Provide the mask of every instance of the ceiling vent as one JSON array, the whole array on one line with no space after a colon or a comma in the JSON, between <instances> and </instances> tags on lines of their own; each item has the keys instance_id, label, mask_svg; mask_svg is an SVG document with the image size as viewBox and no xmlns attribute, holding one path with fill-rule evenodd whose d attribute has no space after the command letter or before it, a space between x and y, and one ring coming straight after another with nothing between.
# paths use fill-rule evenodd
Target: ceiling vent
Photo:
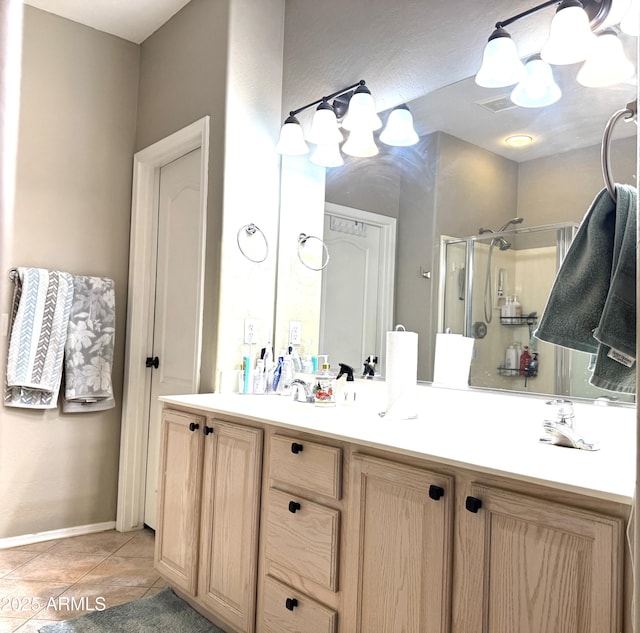
<instances>
[{"instance_id":1,"label":"ceiling vent","mask_svg":"<svg viewBox=\"0 0 640 633\"><path fill-rule=\"evenodd\" d=\"M490 99L474 102L478 105L491 112L496 113L512 109L518 106L512 102L509 95L502 95L504 96L494 97Z\"/></svg>"}]
</instances>

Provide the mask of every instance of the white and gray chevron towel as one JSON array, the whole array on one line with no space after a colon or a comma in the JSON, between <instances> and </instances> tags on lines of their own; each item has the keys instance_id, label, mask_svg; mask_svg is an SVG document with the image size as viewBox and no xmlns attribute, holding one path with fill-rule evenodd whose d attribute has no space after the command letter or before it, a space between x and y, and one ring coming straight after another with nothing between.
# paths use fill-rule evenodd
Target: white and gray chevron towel
<instances>
[{"instance_id":1,"label":"white and gray chevron towel","mask_svg":"<svg viewBox=\"0 0 640 633\"><path fill-rule=\"evenodd\" d=\"M115 406L111 377L113 358L115 330L115 292L113 280L107 278L76 275L73 279L74 287L74 295L68 325L68 332L65 349L65 383L62 402L63 412L81 412L107 410Z\"/></svg>"},{"instance_id":2,"label":"white and gray chevron towel","mask_svg":"<svg viewBox=\"0 0 640 633\"><path fill-rule=\"evenodd\" d=\"M61 379L64 350L73 295L73 278L69 273L35 268L20 267L13 271L15 287L12 309L4 400L5 406L39 409L56 408Z\"/></svg>"}]
</instances>

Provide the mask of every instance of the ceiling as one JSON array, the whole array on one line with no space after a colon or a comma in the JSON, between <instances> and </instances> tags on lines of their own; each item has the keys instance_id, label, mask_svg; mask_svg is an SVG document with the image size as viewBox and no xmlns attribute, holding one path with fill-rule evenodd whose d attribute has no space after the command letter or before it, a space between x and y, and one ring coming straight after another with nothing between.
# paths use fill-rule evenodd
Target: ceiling
<instances>
[{"instance_id":1,"label":"ceiling","mask_svg":"<svg viewBox=\"0 0 640 633\"><path fill-rule=\"evenodd\" d=\"M190 1L188 0L22 0L26 4L130 41L139 44L153 33Z\"/></svg>"}]
</instances>

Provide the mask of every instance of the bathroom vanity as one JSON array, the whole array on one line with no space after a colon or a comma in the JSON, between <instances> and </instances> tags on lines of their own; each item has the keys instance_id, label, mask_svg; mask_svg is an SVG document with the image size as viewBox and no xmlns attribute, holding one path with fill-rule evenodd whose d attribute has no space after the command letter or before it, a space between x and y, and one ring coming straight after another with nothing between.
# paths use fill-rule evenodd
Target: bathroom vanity
<instances>
[{"instance_id":1,"label":"bathroom vanity","mask_svg":"<svg viewBox=\"0 0 640 633\"><path fill-rule=\"evenodd\" d=\"M625 535L635 483L635 410L576 403L576 419L584 435L600 442L601 451L589 452L541 444L542 423L548 412L544 399L419 386L419 419L401 420L378 416L385 385L358 382L358 403L351 407L319 408L283 397L206 394L164 397L160 498L156 547L156 568L177 592L224 630L233 633L390 633L399 631L468 633L515 631L531 633L630 633L630 564Z\"/></svg>"}]
</instances>

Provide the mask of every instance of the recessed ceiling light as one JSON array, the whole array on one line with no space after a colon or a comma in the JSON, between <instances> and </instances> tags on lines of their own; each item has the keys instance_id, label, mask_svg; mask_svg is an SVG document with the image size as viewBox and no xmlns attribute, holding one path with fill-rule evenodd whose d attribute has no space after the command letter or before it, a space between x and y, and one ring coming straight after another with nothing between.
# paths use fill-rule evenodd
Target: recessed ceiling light
<instances>
[{"instance_id":1,"label":"recessed ceiling light","mask_svg":"<svg viewBox=\"0 0 640 633\"><path fill-rule=\"evenodd\" d=\"M517 134L505 138L504 142L512 147L523 147L533 143L533 137L528 135L522 134Z\"/></svg>"}]
</instances>

